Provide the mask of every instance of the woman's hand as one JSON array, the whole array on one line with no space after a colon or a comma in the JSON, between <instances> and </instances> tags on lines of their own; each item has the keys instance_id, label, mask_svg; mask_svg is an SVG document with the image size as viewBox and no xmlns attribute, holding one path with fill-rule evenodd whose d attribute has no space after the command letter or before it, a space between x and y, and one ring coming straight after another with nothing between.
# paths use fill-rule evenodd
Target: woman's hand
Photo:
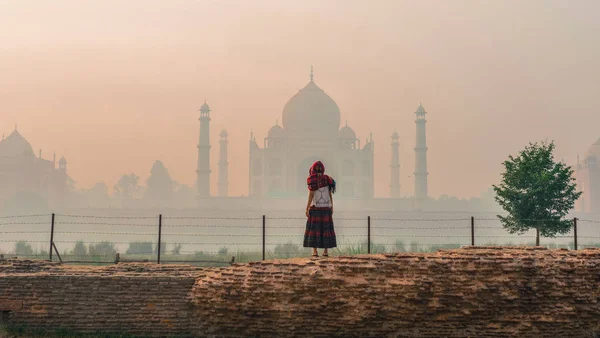
<instances>
[{"instance_id":1,"label":"woman's hand","mask_svg":"<svg viewBox=\"0 0 600 338\"><path fill-rule=\"evenodd\" d=\"M305 212L306 217L309 217L309 209L307 208Z\"/></svg>"}]
</instances>

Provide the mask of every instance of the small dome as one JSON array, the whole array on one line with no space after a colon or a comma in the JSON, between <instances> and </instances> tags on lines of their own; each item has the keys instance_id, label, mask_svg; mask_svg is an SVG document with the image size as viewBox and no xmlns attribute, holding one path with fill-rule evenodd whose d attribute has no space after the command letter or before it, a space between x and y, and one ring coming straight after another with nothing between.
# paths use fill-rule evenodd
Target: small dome
<instances>
[{"instance_id":1,"label":"small dome","mask_svg":"<svg viewBox=\"0 0 600 338\"><path fill-rule=\"evenodd\" d=\"M282 127L277 124L271 128L268 133L268 138L284 138L286 135L285 131Z\"/></svg>"},{"instance_id":2,"label":"small dome","mask_svg":"<svg viewBox=\"0 0 600 338\"><path fill-rule=\"evenodd\" d=\"M283 126L287 131L294 132L303 132L334 133L338 130L340 123L340 110L336 103L320 88L311 80L308 84L289 100L284 107L283 112Z\"/></svg>"},{"instance_id":3,"label":"small dome","mask_svg":"<svg viewBox=\"0 0 600 338\"><path fill-rule=\"evenodd\" d=\"M393 131L395 132L392 134L392 139L395 140L399 139L399 135L397 131Z\"/></svg>"},{"instance_id":4,"label":"small dome","mask_svg":"<svg viewBox=\"0 0 600 338\"><path fill-rule=\"evenodd\" d=\"M211 111L209 106L206 102L206 100L201 107L200 110L202 112L209 112Z\"/></svg>"},{"instance_id":5,"label":"small dome","mask_svg":"<svg viewBox=\"0 0 600 338\"><path fill-rule=\"evenodd\" d=\"M586 158L595 157L598 159L600 159L600 137L595 143L591 145L586 154Z\"/></svg>"},{"instance_id":6,"label":"small dome","mask_svg":"<svg viewBox=\"0 0 600 338\"><path fill-rule=\"evenodd\" d=\"M31 145L16 129L14 132L9 135L6 139L0 141L0 157L14 157L23 155L33 157L35 156Z\"/></svg>"},{"instance_id":7,"label":"small dome","mask_svg":"<svg viewBox=\"0 0 600 338\"><path fill-rule=\"evenodd\" d=\"M354 130L347 125L345 126L339 130L338 137L341 139L348 139L355 140L356 138L356 133L353 131Z\"/></svg>"},{"instance_id":8,"label":"small dome","mask_svg":"<svg viewBox=\"0 0 600 338\"><path fill-rule=\"evenodd\" d=\"M228 137L228 134L226 130L222 130L220 134L220 137L224 138Z\"/></svg>"},{"instance_id":9,"label":"small dome","mask_svg":"<svg viewBox=\"0 0 600 338\"><path fill-rule=\"evenodd\" d=\"M426 113L426 112L424 108L420 102L419 108L418 106L416 113Z\"/></svg>"}]
</instances>

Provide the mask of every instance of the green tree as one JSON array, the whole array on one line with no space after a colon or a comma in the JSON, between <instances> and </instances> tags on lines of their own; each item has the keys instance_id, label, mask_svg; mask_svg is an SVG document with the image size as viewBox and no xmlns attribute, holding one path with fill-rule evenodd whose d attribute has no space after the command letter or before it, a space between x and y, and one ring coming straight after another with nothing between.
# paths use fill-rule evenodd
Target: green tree
<instances>
[{"instance_id":1,"label":"green tree","mask_svg":"<svg viewBox=\"0 0 600 338\"><path fill-rule=\"evenodd\" d=\"M131 244L130 242L128 249L126 250L126 254L152 254L153 252L153 246L152 242L132 242Z\"/></svg>"},{"instance_id":2,"label":"green tree","mask_svg":"<svg viewBox=\"0 0 600 338\"><path fill-rule=\"evenodd\" d=\"M34 251L31 245L26 241L17 241L15 245L15 252L17 256L32 256L34 255Z\"/></svg>"},{"instance_id":3,"label":"green tree","mask_svg":"<svg viewBox=\"0 0 600 338\"><path fill-rule=\"evenodd\" d=\"M126 174L122 176L114 187L114 195L121 198L126 199L133 199L139 190L139 177L133 173L129 174Z\"/></svg>"},{"instance_id":4,"label":"green tree","mask_svg":"<svg viewBox=\"0 0 600 338\"><path fill-rule=\"evenodd\" d=\"M73 250L72 249L72 254L78 256L86 256L88 252L87 247L83 241L77 241Z\"/></svg>"},{"instance_id":5,"label":"green tree","mask_svg":"<svg viewBox=\"0 0 600 338\"><path fill-rule=\"evenodd\" d=\"M113 256L117 253L114 243L106 241L102 241L102 242L89 245L88 250L90 256Z\"/></svg>"},{"instance_id":6,"label":"green tree","mask_svg":"<svg viewBox=\"0 0 600 338\"><path fill-rule=\"evenodd\" d=\"M182 245L181 243L177 243L173 244L173 246L172 253L176 255L179 255L181 251Z\"/></svg>"},{"instance_id":7,"label":"green tree","mask_svg":"<svg viewBox=\"0 0 600 338\"><path fill-rule=\"evenodd\" d=\"M277 246L274 249L274 254L278 257L286 257L284 258L296 257L300 255L300 250L299 246L294 244L290 242L287 243L275 245Z\"/></svg>"},{"instance_id":8,"label":"green tree","mask_svg":"<svg viewBox=\"0 0 600 338\"><path fill-rule=\"evenodd\" d=\"M501 184L493 186L496 196L496 200L508 214L507 216L498 216L507 231L512 234L521 234L531 229L536 229L536 245L539 245L539 235L546 237L552 237L569 232L573 222L564 218L574 206L581 193L576 191L576 186L572 168L562 162L555 162L553 154L555 147L553 142L542 142L538 143L531 143L522 150L517 157L509 156L508 160L503 163L505 170L502 174Z\"/></svg>"},{"instance_id":9,"label":"green tree","mask_svg":"<svg viewBox=\"0 0 600 338\"><path fill-rule=\"evenodd\" d=\"M160 249L162 254L165 254L167 252L166 249L167 243L163 242L161 242ZM158 244L157 242L154 246L154 254L157 254L158 252Z\"/></svg>"}]
</instances>

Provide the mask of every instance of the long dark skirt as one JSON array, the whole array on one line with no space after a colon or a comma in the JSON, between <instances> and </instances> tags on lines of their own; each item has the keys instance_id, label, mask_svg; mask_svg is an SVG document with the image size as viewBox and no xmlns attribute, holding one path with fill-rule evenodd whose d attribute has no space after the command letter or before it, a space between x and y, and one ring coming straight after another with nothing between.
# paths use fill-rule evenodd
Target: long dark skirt
<instances>
[{"instance_id":1,"label":"long dark skirt","mask_svg":"<svg viewBox=\"0 0 600 338\"><path fill-rule=\"evenodd\" d=\"M309 210L309 216L307 220L303 247L320 248L332 248L336 247L336 238L332 216L332 212L331 208L318 208L313 206Z\"/></svg>"}]
</instances>

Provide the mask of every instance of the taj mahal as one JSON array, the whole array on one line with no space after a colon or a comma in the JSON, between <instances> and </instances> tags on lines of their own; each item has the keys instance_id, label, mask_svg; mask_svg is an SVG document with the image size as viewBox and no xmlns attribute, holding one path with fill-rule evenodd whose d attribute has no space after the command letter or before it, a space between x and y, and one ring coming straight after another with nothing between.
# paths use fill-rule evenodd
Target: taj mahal
<instances>
[{"instance_id":1,"label":"taj mahal","mask_svg":"<svg viewBox=\"0 0 600 338\"><path fill-rule=\"evenodd\" d=\"M255 135L251 131L248 143L248 196L229 196L229 184L228 133L224 130L219 132L216 172L211 172L211 109L206 101L200 108L196 176L196 200L191 196L186 199L182 208L195 208L226 211L232 209L263 211L268 209L272 212L296 210L307 194L306 179L310 165L319 159L324 163L328 174L336 178L338 190L336 206L341 210L363 210L371 212L437 210L444 204L429 196L428 185L426 120L427 112L421 103L415 110L414 169L402 168L402 177L411 176L415 196L405 197L407 193L401 194L401 162L399 148L400 138L397 132L393 132L384 146L390 150L382 152L389 154L389 189L385 197L374 197L375 170L374 159L376 146L372 135L359 135L351 128L352 121L347 120L334 99L318 86L311 69L308 83L284 103L280 119L268 131L266 135ZM0 206L26 191L40 195L52 207L64 205L73 181L67 173L67 163L64 158L48 160L42 157L42 150L36 156L31 145L15 128L13 132L0 140L0 199ZM574 166L578 189L583 192L576 205L576 211L587 213L600 213L600 166L597 161L600 156L600 139L591 145L584 158ZM211 180L217 180L217 194L210 194Z\"/></svg>"},{"instance_id":2,"label":"taj mahal","mask_svg":"<svg viewBox=\"0 0 600 338\"><path fill-rule=\"evenodd\" d=\"M248 186L249 196L260 198L297 198L306 195L306 179L310 165L319 159L325 164L327 172L337 179L339 196L343 199L370 200L374 199L374 154L375 145L372 135L365 136L363 143L347 121L342 124L342 113L334 100L316 84L312 68L309 82L284 104L281 119L281 126L277 121L262 140L252 133L249 142L249 159ZM415 196L414 200L423 201L428 199L427 171L426 112L420 103L415 112L416 118L415 168L414 172ZM210 114L211 110L206 101L200 109L200 128L198 149L197 182L197 193L200 198L210 197ZM390 138L391 159L390 163L389 198L400 199L400 174L399 135L395 131ZM223 130L220 135L218 174L218 196L227 196L228 181L227 132Z\"/></svg>"}]
</instances>

